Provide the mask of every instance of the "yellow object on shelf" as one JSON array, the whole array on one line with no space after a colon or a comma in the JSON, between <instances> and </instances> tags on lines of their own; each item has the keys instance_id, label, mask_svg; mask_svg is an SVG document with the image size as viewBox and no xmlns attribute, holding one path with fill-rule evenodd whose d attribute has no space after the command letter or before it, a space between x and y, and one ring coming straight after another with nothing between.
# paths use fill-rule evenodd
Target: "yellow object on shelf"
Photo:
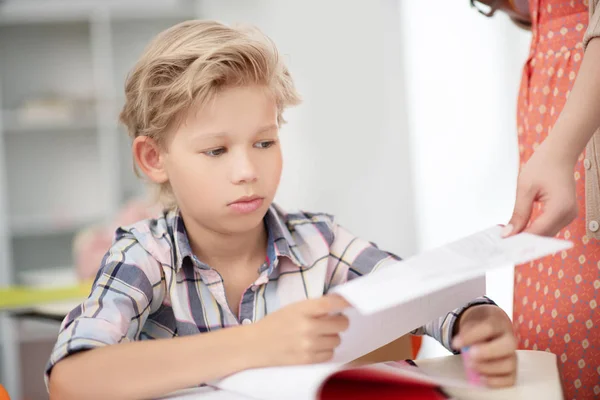
<instances>
[{"instance_id":1,"label":"yellow object on shelf","mask_svg":"<svg viewBox=\"0 0 600 400\"><path fill-rule=\"evenodd\" d=\"M85 298L89 295L91 287L91 282L86 282L78 285L52 288L35 288L24 286L16 286L0 287L0 310L20 309L42 305L46 303L81 299Z\"/></svg>"}]
</instances>

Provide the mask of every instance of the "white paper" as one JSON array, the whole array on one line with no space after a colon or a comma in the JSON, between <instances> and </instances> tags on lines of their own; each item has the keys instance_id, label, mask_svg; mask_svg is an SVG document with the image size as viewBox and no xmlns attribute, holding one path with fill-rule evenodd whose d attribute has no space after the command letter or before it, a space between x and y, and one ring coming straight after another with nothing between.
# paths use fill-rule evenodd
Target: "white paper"
<instances>
[{"instance_id":1,"label":"white paper","mask_svg":"<svg viewBox=\"0 0 600 400\"><path fill-rule=\"evenodd\" d=\"M341 334L342 344L335 350L334 362L346 363L352 361L393 341L401 336L462 306L474 299L485 294L485 278L478 277L454 286L440 290L435 296L425 296L404 302L378 312L367 314L361 314L355 309L350 309L343 313L349 318L351 328Z\"/></svg>"},{"instance_id":2,"label":"white paper","mask_svg":"<svg viewBox=\"0 0 600 400\"><path fill-rule=\"evenodd\" d=\"M521 234L502 240L500 227L494 227L441 247L428 251L392 265L369 275L351 281L334 289L334 292L339 293L363 315L371 314L423 296L433 296L440 290L480 276L484 276L487 271L502 267L526 262L570 248L572 243L558 239L541 237L528 234Z\"/></svg>"},{"instance_id":3,"label":"white paper","mask_svg":"<svg viewBox=\"0 0 600 400\"><path fill-rule=\"evenodd\" d=\"M334 290L345 298L354 308L346 312L350 319L350 327L342 336L342 343L336 351L334 363L314 365L258 369L241 372L223 380L217 384L221 388L260 399L270 400L289 399L315 399L322 382L344 363L355 359L390 342L412 330L461 306L485 292L485 273L490 270L512 264L522 263L572 247L571 242L522 234L502 240L500 227L493 227L442 247L423 253L342 285Z\"/></svg>"},{"instance_id":4,"label":"white paper","mask_svg":"<svg viewBox=\"0 0 600 400\"><path fill-rule=\"evenodd\" d=\"M322 384L331 374L342 368L344 364L325 363L321 364L290 366L255 369L241 372L226 378L217 383L218 388L245 394L257 399L270 400L303 400L316 399Z\"/></svg>"},{"instance_id":5,"label":"white paper","mask_svg":"<svg viewBox=\"0 0 600 400\"><path fill-rule=\"evenodd\" d=\"M257 400L250 397L243 396L236 393L224 390L221 390L209 387L200 387L198 388L194 388L177 391L165 397L161 398L161 400Z\"/></svg>"}]
</instances>

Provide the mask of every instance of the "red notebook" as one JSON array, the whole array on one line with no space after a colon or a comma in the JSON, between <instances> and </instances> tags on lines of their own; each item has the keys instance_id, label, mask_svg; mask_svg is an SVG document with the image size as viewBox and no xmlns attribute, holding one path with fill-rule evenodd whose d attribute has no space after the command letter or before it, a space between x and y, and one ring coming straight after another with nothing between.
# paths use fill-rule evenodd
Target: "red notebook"
<instances>
[{"instance_id":1,"label":"red notebook","mask_svg":"<svg viewBox=\"0 0 600 400\"><path fill-rule=\"evenodd\" d=\"M373 399L384 400L391 399L418 400L442 400L450 398L441 389L438 385L428 382L418 381L413 378L378 369L371 369L361 368L341 371L333 375L323 384L319 396L319 400L344 400L348 399L361 400L369 400ZM411 361L387 364L396 368L419 368Z\"/></svg>"}]
</instances>

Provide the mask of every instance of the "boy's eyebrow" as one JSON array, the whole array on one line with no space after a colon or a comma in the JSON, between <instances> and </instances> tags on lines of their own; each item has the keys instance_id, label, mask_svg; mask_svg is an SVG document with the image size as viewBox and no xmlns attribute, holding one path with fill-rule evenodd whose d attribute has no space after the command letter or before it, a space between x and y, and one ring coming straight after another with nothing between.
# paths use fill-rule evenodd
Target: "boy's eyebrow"
<instances>
[{"instance_id":1,"label":"boy's eyebrow","mask_svg":"<svg viewBox=\"0 0 600 400\"><path fill-rule=\"evenodd\" d=\"M212 138L220 138L228 136L228 132L215 132L211 133L208 133L200 135L198 136L203 139ZM258 129L254 134L255 135L256 135L269 131L278 129L278 124L271 124L266 126L265 126Z\"/></svg>"}]
</instances>

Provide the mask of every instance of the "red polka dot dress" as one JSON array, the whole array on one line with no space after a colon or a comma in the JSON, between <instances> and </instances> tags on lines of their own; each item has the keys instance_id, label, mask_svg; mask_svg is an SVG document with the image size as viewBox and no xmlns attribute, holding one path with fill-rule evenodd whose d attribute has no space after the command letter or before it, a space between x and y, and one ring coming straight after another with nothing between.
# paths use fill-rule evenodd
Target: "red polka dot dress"
<instances>
[{"instance_id":1,"label":"red polka dot dress","mask_svg":"<svg viewBox=\"0 0 600 400\"><path fill-rule=\"evenodd\" d=\"M519 342L520 348L551 351L557 355L566 399L600 399L600 310L598 306L600 290L600 241L586 236L585 205L585 162L583 154L576 165L575 175L580 216L559 233L559 237L574 241L574 249L529 264L518 266L515 272L514 323ZM573 84L583 56L582 40L588 23L588 0L530 0L530 10L533 23L531 48L528 60L524 68L518 103L518 132L521 163L526 162L540 143L545 139L560 113ZM535 217L541 212L537 209Z\"/></svg>"}]
</instances>

